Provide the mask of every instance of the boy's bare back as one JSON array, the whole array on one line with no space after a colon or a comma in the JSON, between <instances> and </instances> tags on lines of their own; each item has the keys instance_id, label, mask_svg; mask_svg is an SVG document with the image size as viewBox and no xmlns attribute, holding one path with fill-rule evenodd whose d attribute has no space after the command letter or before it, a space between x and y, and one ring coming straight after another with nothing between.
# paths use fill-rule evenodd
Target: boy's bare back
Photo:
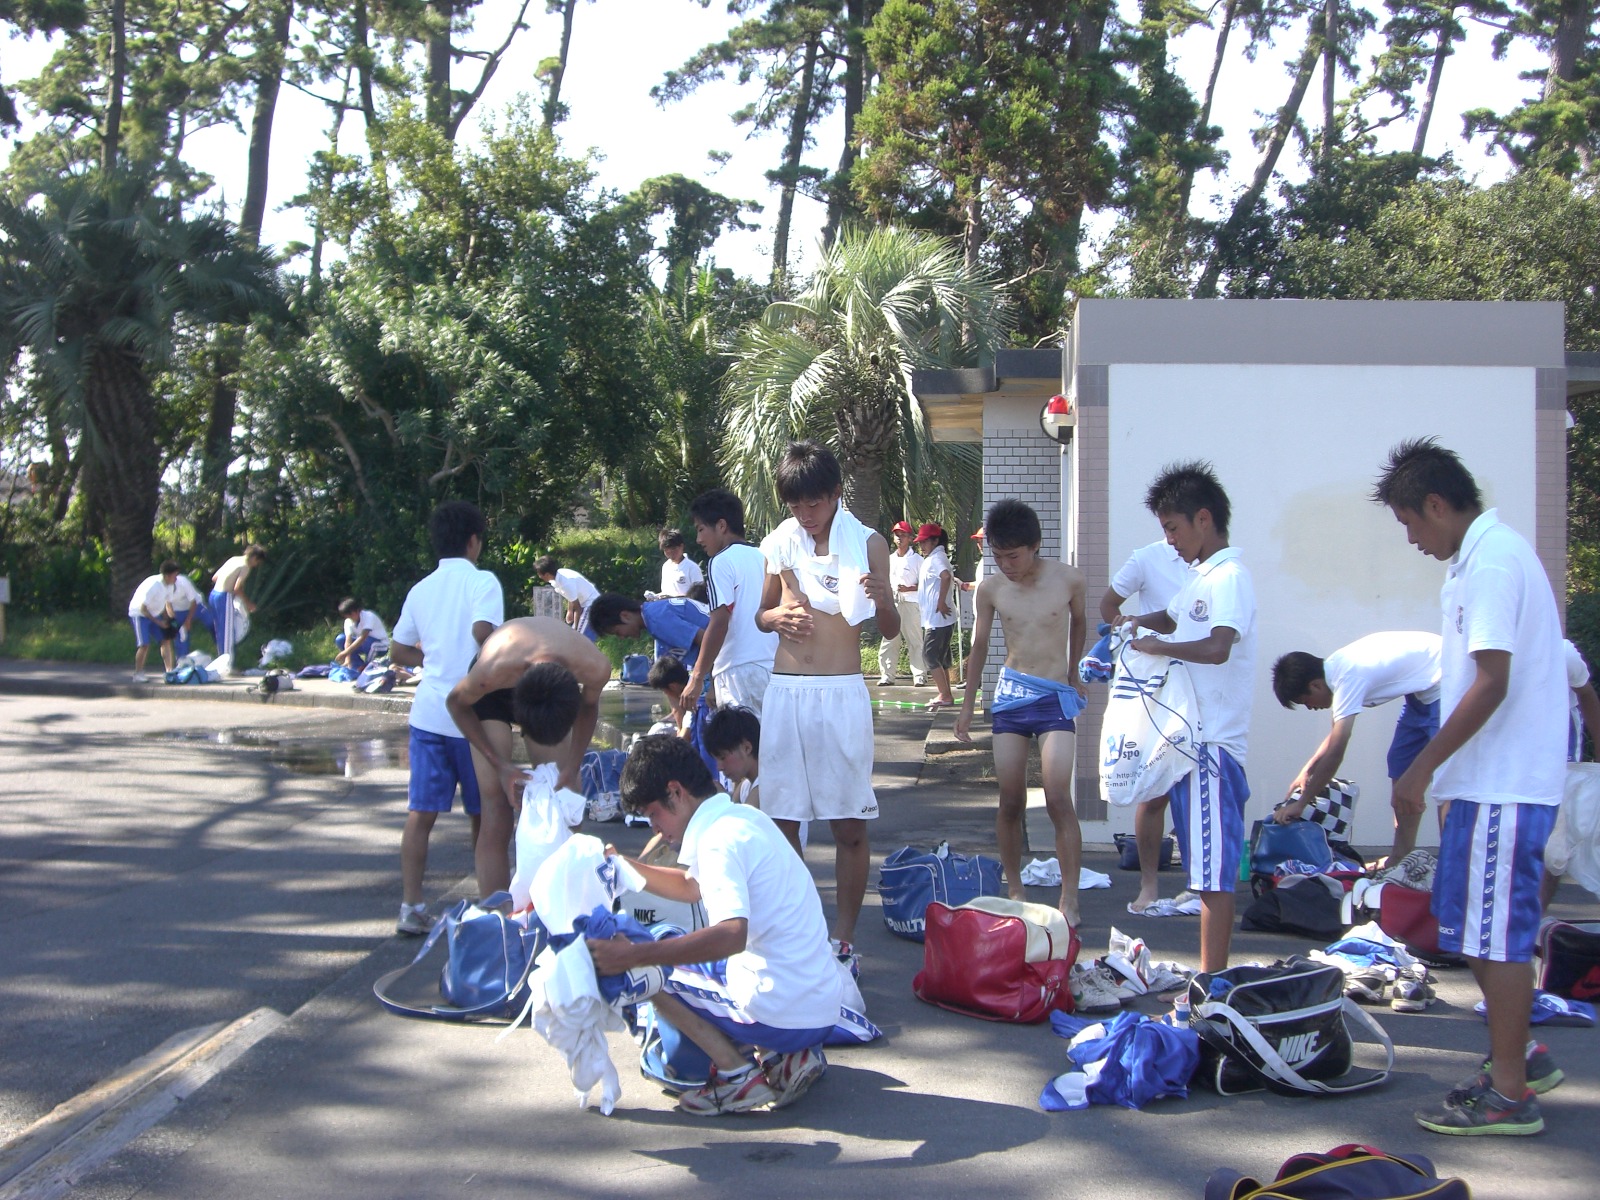
<instances>
[{"instance_id":1,"label":"boy's bare back","mask_svg":"<svg viewBox=\"0 0 1600 1200\"><path fill-rule=\"evenodd\" d=\"M979 599L988 601L1001 620L1007 651L1005 665L1014 670L1064 683L1078 683L1071 648L1073 640L1072 613L1085 611L1086 583L1082 570L1056 560L1039 558L1037 573L1025 582L1013 582L1000 573L987 576L979 587Z\"/></svg>"},{"instance_id":2,"label":"boy's bare back","mask_svg":"<svg viewBox=\"0 0 1600 1200\"><path fill-rule=\"evenodd\" d=\"M478 660L469 675L474 694L513 687L528 667L538 662L553 661L567 667L585 687L603 686L611 671L609 659L592 643L558 619L546 617L515 618L498 627L483 643Z\"/></svg>"}]
</instances>

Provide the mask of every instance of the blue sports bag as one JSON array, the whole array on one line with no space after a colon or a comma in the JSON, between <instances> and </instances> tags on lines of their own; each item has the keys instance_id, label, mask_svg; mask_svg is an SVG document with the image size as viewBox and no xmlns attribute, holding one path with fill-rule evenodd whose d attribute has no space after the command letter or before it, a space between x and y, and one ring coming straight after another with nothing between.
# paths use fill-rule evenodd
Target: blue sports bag
<instances>
[{"instance_id":1,"label":"blue sports bag","mask_svg":"<svg viewBox=\"0 0 1600 1200\"><path fill-rule=\"evenodd\" d=\"M649 656L641 654L629 654L624 657L620 673L620 681L625 685L647 686L649 672L653 662Z\"/></svg>"},{"instance_id":2,"label":"blue sports bag","mask_svg":"<svg viewBox=\"0 0 1600 1200\"><path fill-rule=\"evenodd\" d=\"M509 1020L523 1007L528 996L528 978L549 936L536 916L525 926L505 915L512 898L508 892L499 892L476 904L464 899L439 919L410 965L387 973L374 983L374 995L385 1008L400 1015L452 1021ZM401 977L423 960L442 938L449 953L439 975L439 991L444 1003L409 1003L393 994Z\"/></svg>"},{"instance_id":3,"label":"blue sports bag","mask_svg":"<svg viewBox=\"0 0 1600 1200\"><path fill-rule=\"evenodd\" d=\"M996 859L979 855L970 857L952 852L945 841L931 852L921 851L908 846L890 855L880 869L879 890L885 922L891 933L920 942L924 940L924 918L928 904L936 900L951 907L957 907L980 896L1004 895L1000 864Z\"/></svg>"}]
</instances>

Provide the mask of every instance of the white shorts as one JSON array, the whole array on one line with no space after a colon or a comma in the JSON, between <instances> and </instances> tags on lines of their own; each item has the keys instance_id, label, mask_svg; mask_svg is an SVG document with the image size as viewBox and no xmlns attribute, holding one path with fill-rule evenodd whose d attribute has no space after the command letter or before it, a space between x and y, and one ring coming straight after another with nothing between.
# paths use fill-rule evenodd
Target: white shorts
<instances>
[{"instance_id":1,"label":"white shorts","mask_svg":"<svg viewBox=\"0 0 1600 1200\"><path fill-rule=\"evenodd\" d=\"M872 786L874 736L871 701L862 675L815 676L774 674L767 692L766 710L762 718L761 775L761 809L774 820L876 819L879 809Z\"/></svg>"},{"instance_id":2,"label":"white shorts","mask_svg":"<svg viewBox=\"0 0 1600 1200\"><path fill-rule=\"evenodd\" d=\"M760 719L763 715L764 698L772 675L770 666L762 663L748 663L720 670L713 669L713 682L718 706L733 705L748 708Z\"/></svg>"}]
</instances>

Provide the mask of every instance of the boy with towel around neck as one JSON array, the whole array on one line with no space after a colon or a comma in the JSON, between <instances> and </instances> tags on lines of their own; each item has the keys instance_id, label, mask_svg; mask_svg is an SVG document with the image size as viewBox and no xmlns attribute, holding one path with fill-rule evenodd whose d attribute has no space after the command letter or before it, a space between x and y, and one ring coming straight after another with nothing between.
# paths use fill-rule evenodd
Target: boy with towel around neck
<instances>
[{"instance_id":1,"label":"boy with towel around neck","mask_svg":"<svg viewBox=\"0 0 1600 1200\"><path fill-rule=\"evenodd\" d=\"M861 666L859 626L870 616L888 637L899 631L900 617L889 579L889 548L883 537L865 526L841 504L842 474L834 455L813 441L792 442L776 470L777 490L792 515L761 543L768 573L756 625L780 638L762 713L763 776L762 807L800 854L799 823L808 820L829 820L836 847L836 914L831 941L840 960L855 959L851 944L871 865L866 823L879 815L871 778L874 750L872 709Z\"/></svg>"},{"instance_id":2,"label":"boy with towel around neck","mask_svg":"<svg viewBox=\"0 0 1600 1200\"><path fill-rule=\"evenodd\" d=\"M1055 830L1056 851L1062 874L1059 908L1074 929L1080 924L1078 889L1082 850L1081 833L1074 807L1075 718L1085 705L1077 664L1084 653L1086 582L1080 569L1040 556L1041 530L1035 510L1018 500L1001 500L988 511L984 527L999 573L981 580L976 589L974 632L962 705L953 729L958 741L969 741L974 704L988 651L989 636L996 614L1002 622L1007 654L991 705L995 771L999 787L996 840L1011 899L1026 900L1021 875L1029 739L1038 736L1046 806Z\"/></svg>"}]
</instances>

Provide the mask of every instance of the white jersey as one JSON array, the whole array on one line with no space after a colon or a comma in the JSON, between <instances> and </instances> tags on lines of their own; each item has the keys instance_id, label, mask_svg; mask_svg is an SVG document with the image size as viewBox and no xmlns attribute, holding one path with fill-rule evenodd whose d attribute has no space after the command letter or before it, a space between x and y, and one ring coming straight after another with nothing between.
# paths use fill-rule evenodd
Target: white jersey
<instances>
[{"instance_id":1,"label":"white jersey","mask_svg":"<svg viewBox=\"0 0 1600 1200\"><path fill-rule=\"evenodd\" d=\"M951 570L945 548L935 547L925 559L920 569L918 599L922 627L926 630L946 627L955 623L955 587L953 578L944 602L951 611L947 614L941 614L937 607L942 594L941 583L942 574Z\"/></svg>"},{"instance_id":2,"label":"white jersey","mask_svg":"<svg viewBox=\"0 0 1600 1200\"><path fill-rule=\"evenodd\" d=\"M890 580L896 599L913 599L915 593L900 590L904 588L915 589L919 583L921 566L923 562L922 556L915 551L908 548L905 554L891 553L889 560L889 572Z\"/></svg>"},{"instance_id":3,"label":"white jersey","mask_svg":"<svg viewBox=\"0 0 1600 1200\"><path fill-rule=\"evenodd\" d=\"M713 675L749 663L771 668L778 644L778 634L762 632L755 624L766 579L765 557L758 548L747 543L735 543L726 547L710 560L707 584L709 605L713 612L726 606L731 609L727 634L713 664Z\"/></svg>"},{"instance_id":4,"label":"white jersey","mask_svg":"<svg viewBox=\"0 0 1600 1200\"><path fill-rule=\"evenodd\" d=\"M595 586L578 572L565 568L559 568L555 574L555 580L551 586L569 602L575 602L586 609L599 594Z\"/></svg>"},{"instance_id":5,"label":"white jersey","mask_svg":"<svg viewBox=\"0 0 1600 1200\"><path fill-rule=\"evenodd\" d=\"M372 611L363 609L359 613L357 618L346 618L344 624L345 646L349 646L359 639L363 632L372 633L373 643L370 649L374 651L387 647L389 639L388 630L379 615Z\"/></svg>"},{"instance_id":6,"label":"white jersey","mask_svg":"<svg viewBox=\"0 0 1600 1200\"><path fill-rule=\"evenodd\" d=\"M1239 550L1229 545L1193 567L1188 584L1171 602L1167 611L1177 625L1171 640L1182 642L1203 640L1218 626L1235 630L1234 643L1227 661L1220 664L1187 663L1206 742L1223 748L1243 767L1246 761L1249 723L1254 687L1254 665L1257 635L1256 605L1250 572L1239 560Z\"/></svg>"},{"instance_id":7,"label":"white jersey","mask_svg":"<svg viewBox=\"0 0 1600 1200\"><path fill-rule=\"evenodd\" d=\"M1511 653L1512 666L1506 695L1481 729L1444 762L1435 776L1433 792L1440 801L1459 799L1489 804L1523 802L1556 805L1562 800L1566 770L1568 679L1558 614L1548 577L1527 541L1499 520L1493 508L1474 519L1448 568L1442 591L1441 722L1447 722L1476 676L1475 651L1502 650Z\"/></svg>"},{"instance_id":8,"label":"white jersey","mask_svg":"<svg viewBox=\"0 0 1600 1200\"><path fill-rule=\"evenodd\" d=\"M1159 540L1136 549L1111 580L1111 588L1126 600L1138 595L1139 605L1135 611L1147 613L1165 610L1175 596L1188 584L1191 570L1174 548L1164 540Z\"/></svg>"},{"instance_id":9,"label":"white jersey","mask_svg":"<svg viewBox=\"0 0 1600 1200\"><path fill-rule=\"evenodd\" d=\"M1336 721L1405 696L1416 695L1421 703L1430 704L1439 697L1441 639L1437 634L1411 631L1398 631L1369 634L1328 655L1324 662L1324 679L1332 694L1331 719Z\"/></svg>"},{"instance_id":10,"label":"white jersey","mask_svg":"<svg viewBox=\"0 0 1600 1200\"><path fill-rule=\"evenodd\" d=\"M704 573L697 563L686 556L674 563L670 558L663 560L660 579L660 594L665 597L687 597L694 586L704 582Z\"/></svg>"},{"instance_id":11,"label":"white jersey","mask_svg":"<svg viewBox=\"0 0 1600 1200\"><path fill-rule=\"evenodd\" d=\"M153 619L161 616L171 599L172 591L160 574L155 574L142 581L129 601L128 612L129 617L142 617Z\"/></svg>"},{"instance_id":12,"label":"white jersey","mask_svg":"<svg viewBox=\"0 0 1600 1200\"><path fill-rule=\"evenodd\" d=\"M410 589L394 632L394 641L421 649L424 656L422 676L411 709L409 724L423 731L451 737L462 737L448 710L446 699L453 686L467 674L480 649L471 628L481 621L497 627L503 623L503 594L498 578L464 558L440 559L437 569Z\"/></svg>"}]
</instances>

